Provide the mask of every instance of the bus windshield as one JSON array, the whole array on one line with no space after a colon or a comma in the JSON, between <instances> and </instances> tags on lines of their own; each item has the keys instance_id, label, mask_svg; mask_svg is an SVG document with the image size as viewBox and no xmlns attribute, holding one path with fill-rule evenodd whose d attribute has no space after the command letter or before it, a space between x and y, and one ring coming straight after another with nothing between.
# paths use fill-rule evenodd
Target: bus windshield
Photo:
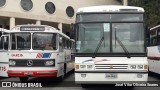
<instances>
[{"instance_id":1,"label":"bus windshield","mask_svg":"<svg viewBox=\"0 0 160 90\"><path fill-rule=\"evenodd\" d=\"M88 18L87 17L88 14L84 14L86 16L81 15L80 14L78 20L77 18L78 28L78 33L77 31L78 37L76 41L76 49L77 53L94 53L94 52L102 37L104 37L104 39L100 46L98 51L96 52L99 53L126 53L124 49L122 48L127 48L125 49L129 52L127 53L145 53L144 43L144 29L143 18L143 14L117 14L102 14L103 16L107 16L102 19L101 18L103 17L98 17L101 15L97 14L89 14ZM122 47L118 41L117 42L116 37L122 43L124 47ZM90 17L95 17L91 19ZM118 16L118 15L119 15L119 19ZM97 15L97 19L96 17Z\"/></svg>"},{"instance_id":2,"label":"bus windshield","mask_svg":"<svg viewBox=\"0 0 160 90\"><path fill-rule=\"evenodd\" d=\"M11 45L11 50L30 50L31 46L31 34L29 33L11 33L11 42L12 40Z\"/></svg>"},{"instance_id":3,"label":"bus windshield","mask_svg":"<svg viewBox=\"0 0 160 90\"><path fill-rule=\"evenodd\" d=\"M57 49L56 42L56 38L57 34L53 33L34 33L33 36L33 50L56 50Z\"/></svg>"}]
</instances>

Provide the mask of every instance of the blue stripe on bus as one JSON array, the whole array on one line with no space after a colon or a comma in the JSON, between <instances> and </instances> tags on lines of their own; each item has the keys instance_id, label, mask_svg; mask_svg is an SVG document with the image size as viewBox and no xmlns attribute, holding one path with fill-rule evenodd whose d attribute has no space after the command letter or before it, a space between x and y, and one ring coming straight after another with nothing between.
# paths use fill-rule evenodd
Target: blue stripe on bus
<instances>
[{"instance_id":1,"label":"blue stripe on bus","mask_svg":"<svg viewBox=\"0 0 160 90\"><path fill-rule=\"evenodd\" d=\"M43 53L42 59L43 58L50 58L52 53Z\"/></svg>"}]
</instances>

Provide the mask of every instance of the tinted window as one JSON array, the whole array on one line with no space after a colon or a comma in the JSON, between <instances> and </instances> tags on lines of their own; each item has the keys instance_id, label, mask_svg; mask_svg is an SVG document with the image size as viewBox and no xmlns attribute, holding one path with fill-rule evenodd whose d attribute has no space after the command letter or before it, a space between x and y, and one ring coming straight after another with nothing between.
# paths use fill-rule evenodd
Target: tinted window
<instances>
[{"instance_id":1,"label":"tinted window","mask_svg":"<svg viewBox=\"0 0 160 90\"><path fill-rule=\"evenodd\" d=\"M6 2L6 0L0 0L0 7L4 6Z\"/></svg>"},{"instance_id":2,"label":"tinted window","mask_svg":"<svg viewBox=\"0 0 160 90\"><path fill-rule=\"evenodd\" d=\"M73 7L69 6L66 8L66 13L69 17L73 17L74 15L74 11Z\"/></svg>"},{"instance_id":3,"label":"tinted window","mask_svg":"<svg viewBox=\"0 0 160 90\"><path fill-rule=\"evenodd\" d=\"M46 11L50 14L53 14L54 13L56 8L55 9L55 5L51 2L47 2L45 6Z\"/></svg>"},{"instance_id":4,"label":"tinted window","mask_svg":"<svg viewBox=\"0 0 160 90\"><path fill-rule=\"evenodd\" d=\"M11 34L11 41L12 41L11 45L12 45L11 49L14 50L30 50L31 46L31 34L29 33L15 33Z\"/></svg>"},{"instance_id":5,"label":"tinted window","mask_svg":"<svg viewBox=\"0 0 160 90\"><path fill-rule=\"evenodd\" d=\"M33 6L33 4L31 0L21 0L21 2L20 3L22 8L27 11L31 10Z\"/></svg>"},{"instance_id":6,"label":"tinted window","mask_svg":"<svg viewBox=\"0 0 160 90\"><path fill-rule=\"evenodd\" d=\"M7 50L8 50L8 46L9 38L6 36L5 38L4 36L0 38L0 49Z\"/></svg>"}]
</instances>

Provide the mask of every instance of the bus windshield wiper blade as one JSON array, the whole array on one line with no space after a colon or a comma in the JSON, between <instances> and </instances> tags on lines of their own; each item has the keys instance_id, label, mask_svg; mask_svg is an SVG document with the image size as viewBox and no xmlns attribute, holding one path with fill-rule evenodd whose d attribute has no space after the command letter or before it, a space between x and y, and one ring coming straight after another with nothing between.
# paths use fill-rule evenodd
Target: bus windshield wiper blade
<instances>
[{"instance_id":1,"label":"bus windshield wiper blade","mask_svg":"<svg viewBox=\"0 0 160 90\"><path fill-rule=\"evenodd\" d=\"M97 48L96 48L94 53L92 57L93 58L95 58L98 50L99 50L99 49L101 45L103 40L104 40L104 36L103 36L100 41L98 45L97 44Z\"/></svg>"},{"instance_id":2,"label":"bus windshield wiper blade","mask_svg":"<svg viewBox=\"0 0 160 90\"><path fill-rule=\"evenodd\" d=\"M120 45L123 49L125 52L127 56L127 58L130 58L130 55L127 49L124 45L119 39L117 36L116 38L115 38Z\"/></svg>"},{"instance_id":3,"label":"bus windshield wiper blade","mask_svg":"<svg viewBox=\"0 0 160 90\"><path fill-rule=\"evenodd\" d=\"M119 41L119 38L117 36L117 28L115 26L115 49L116 47L116 40L118 42L123 49L127 56L127 58L130 58L130 55L127 49L123 43L122 43L120 39Z\"/></svg>"}]
</instances>

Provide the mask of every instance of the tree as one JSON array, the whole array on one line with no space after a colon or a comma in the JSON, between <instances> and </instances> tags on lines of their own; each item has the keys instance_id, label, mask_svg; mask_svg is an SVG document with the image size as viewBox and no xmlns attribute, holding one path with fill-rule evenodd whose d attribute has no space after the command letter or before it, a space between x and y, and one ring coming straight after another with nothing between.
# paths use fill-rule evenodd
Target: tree
<instances>
[{"instance_id":1,"label":"tree","mask_svg":"<svg viewBox=\"0 0 160 90\"><path fill-rule=\"evenodd\" d=\"M130 6L136 6L143 7L145 11L145 16L146 24L150 27L152 27L156 25L160 24L160 8L159 10L160 6L160 0L128 0Z\"/></svg>"}]
</instances>

